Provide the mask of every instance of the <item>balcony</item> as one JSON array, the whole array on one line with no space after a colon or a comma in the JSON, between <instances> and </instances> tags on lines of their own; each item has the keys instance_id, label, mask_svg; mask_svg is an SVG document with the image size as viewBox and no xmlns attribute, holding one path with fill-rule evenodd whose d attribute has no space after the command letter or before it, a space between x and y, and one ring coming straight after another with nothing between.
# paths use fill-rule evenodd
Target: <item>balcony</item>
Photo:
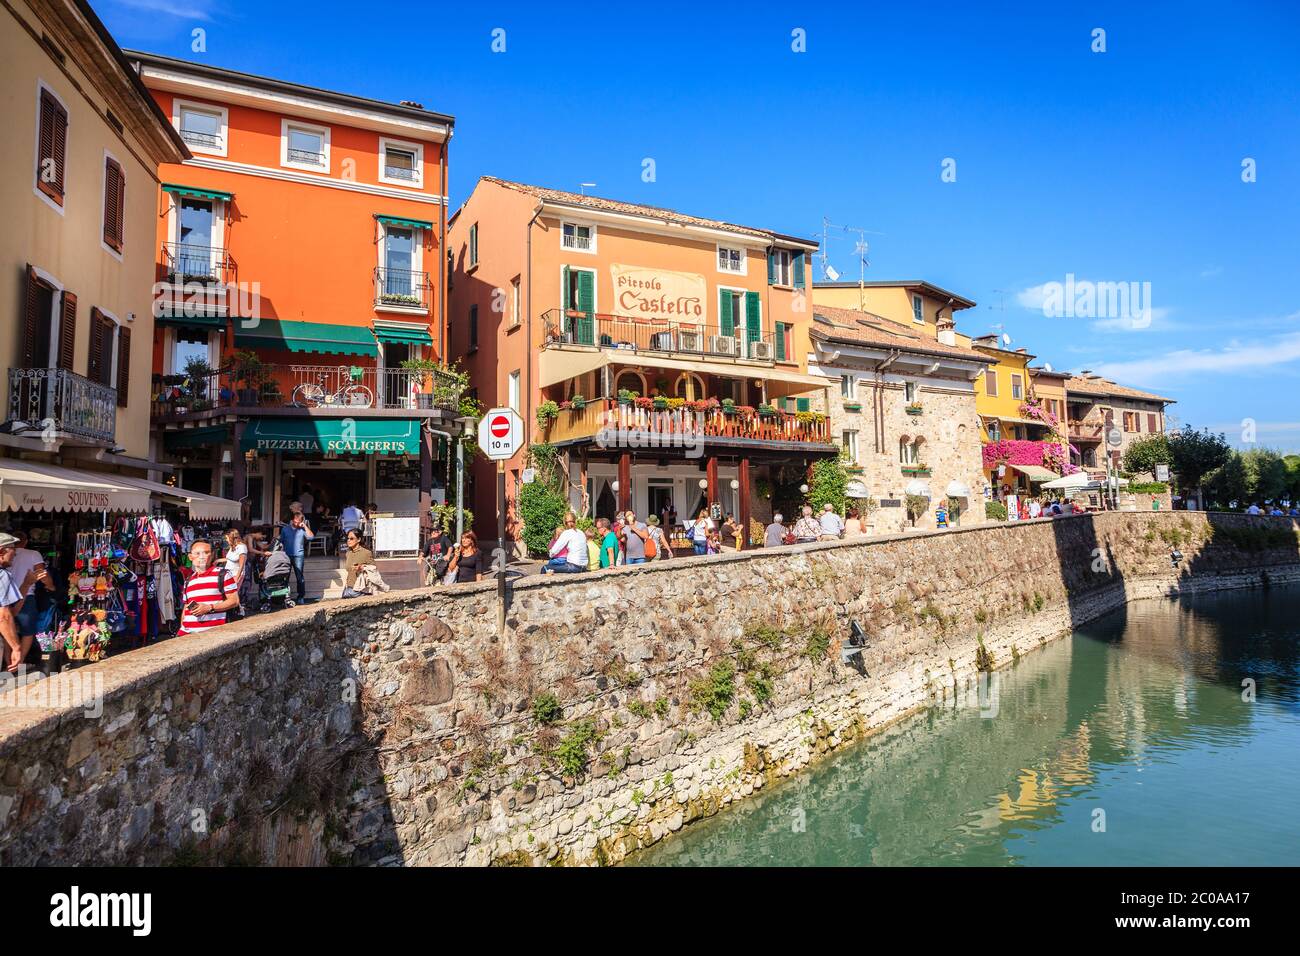
<instances>
[{"instance_id":1,"label":"balcony","mask_svg":"<svg viewBox=\"0 0 1300 956\"><path fill-rule=\"evenodd\" d=\"M21 423L27 425L31 434L72 436L109 445L115 444L117 396L116 390L64 369L48 368L11 368L9 372L9 399L7 421L11 428Z\"/></svg>"},{"instance_id":2,"label":"balcony","mask_svg":"<svg viewBox=\"0 0 1300 956\"><path fill-rule=\"evenodd\" d=\"M155 399L152 411L154 419L172 421L216 411L231 410L301 409L305 415L312 409L335 409L352 412L367 410L459 411L460 393L457 380L443 372L364 366L272 365L259 365L257 372L244 375L226 369L195 378L180 375L155 377Z\"/></svg>"},{"instance_id":3,"label":"balcony","mask_svg":"<svg viewBox=\"0 0 1300 956\"><path fill-rule=\"evenodd\" d=\"M655 408L652 399L639 399L629 404L613 399L597 399L586 403L581 409L561 409L558 416L543 429L546 441L551 443L599 438L599 433L606 430L627 431L656 436L668 447L685 438L707 442L747 441L830 446L832 442L829 424L825 417L814 413L789 413L769 408L767 415L749 406L736 406L728 412L715 398L685 403L673 408Z\"/></svg>"},{"instance_id":4,"label":"balcony","mask_svg":"<svg viewBox=\"0 0 1300 956\"><path fill-rule=\"evenodd\" d=\"M378 267L374 269L375 289L375 307L394 308L422 312L428 312L430 305L430 285L428 273L382 267Z\"/></svg>"},{"instance_id":5,"label":"balcony","mask_svg":"<svg viewBox=\"0 0 1300 956\"><path fill-rule=\"evenodd\" d=\"M325 153L288 147L286 157L289 162L301 165L325 168Z\"/></svg>"},{"instance_id":6,"label":"balcony","mask_svg":"<svg viewBox=\"0 0 1300 956\"><path fill-rule=\"evenodd\" d=\"M184 285L188 282L211 283L226 281L232 265L228 252L218 247L194 243L164 243L161 252L162 266L165 280Z\"/></svg>"},{"instance_id":7,"label":"balcony","mask_svg":"<svg viewBox=\"0 0 1300 956\"><path fill-rule=\"evenodd\" d=\"M544 346L590 346L640 352L686 355L716 359L745 360L772 365L777 359L774 336L769 333L750 336L739 323L733 335L723 336L702 324L684 323L554 309L542 314L545 332Z\"/></svg>"},{"instance_id":8,"label":"balcony","mask_svg":"<svg viewBox=\"0 0 1300 956\"><path fill-rule=\"evenodd\" d=\"M1085 421L1069 421L1068 426L1068 436L1071 441L1096 442L1102 441L1104 437L1104 423L1097 421Z\"/></svg>"},{"instance_id":9,"label":"balcony","mask_svg":"<svg viewBox=\"0 0 1300 956\"><path fill-rule=\"evenodd\" d=\"M184 129L180 129L180 136L187 145L196 146L208 150L220 150L222 146L222 141L219 135Z\"/></svg>"},{"instance_id":10,"label":"balcony","mask_svg":"<svg viewBox=\"0 0 1300 956\"><path fill-rule=\"evenodd\" d=\"M416 180L416 171L413 167L395 166L385 164L385 177L389 179L396 179L413 182Z\"/></svg>"}]
</instances>

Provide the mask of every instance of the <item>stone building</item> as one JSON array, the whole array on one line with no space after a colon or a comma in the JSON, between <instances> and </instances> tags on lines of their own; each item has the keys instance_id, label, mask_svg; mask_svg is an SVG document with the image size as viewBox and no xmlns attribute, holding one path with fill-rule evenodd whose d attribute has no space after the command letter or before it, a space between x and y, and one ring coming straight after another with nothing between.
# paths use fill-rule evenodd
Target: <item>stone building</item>
<instances>
[{"instance_id":1,"label":"stone building","mask_svg":"<svg viewBox=\"0 0 1300 956\"><path fill-rule=\"evenodd\" d=\"M851 492L865 510L864 525L873 533L893 533L913 526L906 507L909 495L928 499L927 511L915 521L915 528L934 528L936 507L943 502L956 512L955 520L965 525L984 521L982 460L974 384L993 360L957 343L949 323L935 338L870 313L815 304L809 332L813 350L809 358L809 371L839 381L828 393L828 412L832 437L845 448L853 476Z\"/></svg>"},{"instance_id":2,"label":"stone building","mask_svg":"<svg viewBox=\"0 0 1300 956\"><path fill-rule=\"evenodd\" d=\"M1079 375L1068 378L1065 383L1068 410L1070 443L1077 452L1072 452L1072 461L1085 469L1102 470L1106 468L1106 451L1110 452L1113 462L1118 466L1126 450L1133 441L1151 434L1164 432L1166 428L1165 408L1175 400L1110 381L1085 369ZM1112 431L1117 432L1120 440L1118 445L1107 448L1106 435Z\"/></svg>"}]
</instances>

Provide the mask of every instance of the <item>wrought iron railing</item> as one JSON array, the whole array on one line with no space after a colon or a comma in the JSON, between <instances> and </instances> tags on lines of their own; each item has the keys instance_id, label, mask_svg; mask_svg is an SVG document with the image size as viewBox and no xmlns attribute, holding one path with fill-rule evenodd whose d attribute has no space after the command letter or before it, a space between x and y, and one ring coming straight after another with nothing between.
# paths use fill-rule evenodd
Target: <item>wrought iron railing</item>
<instances>
[{"instance_id":1,"label":"wrought iron railing","mask_svg":"<svg viewBox=\"0 0 1300 956\"><path fill-rule=\"evenodd\" d=\"M32 434L50 431L111 443L115 441L117 394L114 388L96 382L65 369L53 368L11 368L9 374L8 423L24 423Z\"/></svg>"},{"instance_id":2,"label":"wrought iron railing","mask_svg":"<svg viewBox=\"0 0 1300 956\"><path fill-rule=\"evenodd\" d=\"M376 267L374 271L375 281L375 301L377 305L396 306L427 310L429 306L429 282L428 273L384 267Z\"/></svg>"},{"instance_id":3,"label":"wrought iron railing","mask_svg":"<svg viewBox=\"0 0 1300 956\"><path fill-rule=\"evenodd\" d=\"M587 437L612 441L617 432L626 431L651 434L667 439L702 438L735 439L827 445L833 443L827 417L814 413L789 413L769 407L763 410L747 406L724 408L718 400L708 399L684 403L672 408L654 408L652 399L629 403L612 399L596 399L578 410L562 409L545 430L546 441L557 441Z\"/></svg>"},{"instance_id":4,"label":"wrought iron railing","mask_svg":"<svg viewBox=\"0 0 1300 956\"><path fill-rule=\"evenodd\" d=\"M543 313L546 345L580 345L640 351L700 355L715 358L743 359L771 363L788 356L777 355L777 341L771 333L750 333L741 319L727 335L717 327L697 323L644 319L569 310L554 309Z\"/></svg>"},{"instance_id":5,"label":"wrought iron railing","mask_svg":"<svg viewBox=\"0 0 1300 956\"><path fill-rule=\"evenodd\" d=\"M439 409L458 412L460 399L459 382L439 369L427 370L351 365L284 365L262 364L254 380L240 378L228 371L213 371L201 376L156 376L154 417L172 417L221 408L282 407L323 408Z\"/></svg>"},{"instance_id":6,"label":"wrought iron railing","mask_svg":"<svg viewBox=\"0 0 1300 956\"><path fill-rule=\"evenodd\" d=\"M325 153L293 148L287 148L287 155L288 160L295 163L323 167L325 166Z\"/></svg>"},{"instance_id":7,"label":"wrought iron railing","mask_svg":"<svg viewBox=\"0 0 1300 956\"><path fill-rule=\"evenodd\" d=\"M220 135L200 132L193 130L181 129L180 134L183 141L189 144L211 149L221 149L221 141Z\"/></svg>"},{"instance_id":8,"label":"wrought iron railing","mask_svg":"<svg viewBox=\"0 0 1300 956\"><path fill-rule=\"evenodd\" d=\"M388 165L385 165L385 177L392 179L400 179L410 181L416 180L416 171L414 168Z\"/></svg>"},{"instance_id":9,"label":"wrought iron railing","mask_svg":"<svg viewBox=\"0 0 1300 956\"><path fill-rule=\"evenodd\" d=\"M167 278L176 282L192 281L205 282L225 281L229 272L230 262L228 253L219 247L203 244L169 242L162 245L163 266Z\"/></svg>"}]
</instances>

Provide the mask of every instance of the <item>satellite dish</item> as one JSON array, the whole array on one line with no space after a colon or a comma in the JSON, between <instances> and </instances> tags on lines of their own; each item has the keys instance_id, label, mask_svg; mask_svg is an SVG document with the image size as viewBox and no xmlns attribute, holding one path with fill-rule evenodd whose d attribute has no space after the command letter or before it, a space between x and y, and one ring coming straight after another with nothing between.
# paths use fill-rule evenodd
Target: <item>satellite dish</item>
<instances>
[{"instance_id":1,"label":"satellite dish","mask_svg":"<svg viewBox=\"0 0 1300 956\"><path fill-rule=\"evenodd\" d=\"M1051 372L1053 371L1053 366L1049 363L1044 363L1044 371Z\"/></svg>"},{"instance_id":2,"label":"satellite dish","mask_svg":"<svg viewBox=\"0 0 1300 956\"><path fill-rule=\"evenodd\" d=\"M825 274L828 279L833 282L839 280L840 276L837 270L835 270L833 266L827 265L825 268Z\"/></svg>"},{"instance_id":3,"label":"satellite dish","mask_svg":"<svg viewBox=\"0 0 1300 956\"><path fill-rule=\"evenodd\" d=\"M1007 345L1011 345L1012 339L1009 334L1003 333L1001 337L1004 344Z\"/></svg>"}]
</instances>

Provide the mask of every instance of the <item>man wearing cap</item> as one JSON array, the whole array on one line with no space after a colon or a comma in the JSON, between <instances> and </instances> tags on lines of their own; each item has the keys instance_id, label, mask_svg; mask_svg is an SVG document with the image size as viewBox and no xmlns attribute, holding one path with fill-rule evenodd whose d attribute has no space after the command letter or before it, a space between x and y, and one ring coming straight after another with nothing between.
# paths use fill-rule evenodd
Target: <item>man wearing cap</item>
<instances>
[{"instance_id":1,"label":"man wearing cap","mask_svg":"<svg viewBox=\"0 0 1300 956\"><path fill-rule=\"evenodd\" d=\"M23 604L23 597L11 576L10 569L20 540L11 534L0 533L0 637L3 641L4 665L7 671L16 672L24 659L26 650L19 632L16 617ZM31 640L27 638L28 646Z\"/></svg>"}]
</instances>

